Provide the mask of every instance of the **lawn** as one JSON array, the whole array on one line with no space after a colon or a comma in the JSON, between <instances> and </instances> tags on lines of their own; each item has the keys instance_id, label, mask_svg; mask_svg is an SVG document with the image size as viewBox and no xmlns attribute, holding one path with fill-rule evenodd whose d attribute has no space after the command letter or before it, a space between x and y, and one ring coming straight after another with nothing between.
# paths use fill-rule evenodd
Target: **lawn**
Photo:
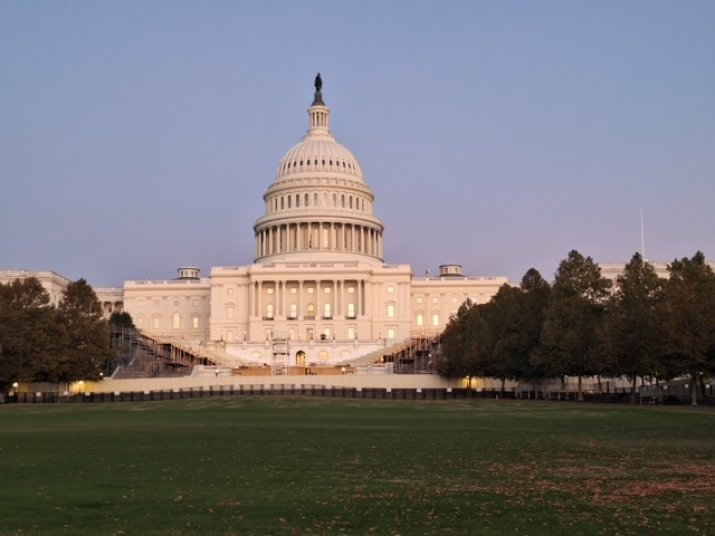
<instances>
[{"instance_id":1,"label":"lawn","mask_svg":"<svg viewBox=\"0 0 715 536\"><path fill-rule=\"evenodd\" d=\"M0 534L182 535L189 534L283 535L288 534L516 534L520 535L639 534L715 534L715 412L707 409L474 400L425 402L287 398L216 398L145 403L13 405L0 406Z\"/></svg>"}]
</instances>

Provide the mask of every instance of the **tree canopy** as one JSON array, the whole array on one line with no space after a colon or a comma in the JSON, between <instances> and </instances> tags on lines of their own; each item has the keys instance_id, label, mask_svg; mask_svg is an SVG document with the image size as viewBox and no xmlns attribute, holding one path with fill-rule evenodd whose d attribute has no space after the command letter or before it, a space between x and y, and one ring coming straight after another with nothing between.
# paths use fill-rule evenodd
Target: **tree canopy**
<instances>
[{"instance_id":1,"label":"tree canopy","mask_svg":"<svg viewBox=\"0 0 715 536\"><path fill-rule=\"evenodd\" d=\"M50 304L49 296L38 279L32 277L0 285L0 386L6 386L16 382L40 381L63 382L97 378L110 354L107 324L103 318L100 304L92 288L82 279L68 285L57 308Z\"/></svg>"}]
</instances>

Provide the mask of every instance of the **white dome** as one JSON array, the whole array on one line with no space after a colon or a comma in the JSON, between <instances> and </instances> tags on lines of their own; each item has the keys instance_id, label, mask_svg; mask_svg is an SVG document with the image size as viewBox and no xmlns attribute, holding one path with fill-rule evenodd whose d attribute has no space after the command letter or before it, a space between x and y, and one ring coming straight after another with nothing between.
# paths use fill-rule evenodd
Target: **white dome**
<instances>
[{"instance_id":1,"label":"white dome","mask_svg":"<svg viewBox=\"0 0 715 536\"><path fill-rule=\"evenodd\" d=\"M285 179L293 179L302 174L313 175L317 173L328 173L332 176L363 181L362 171L357 160L351 152L336 141L332 135L318 134L310 131L303 140L288 151L282 159L277 170L275 182Z\"/></svg>"},{"instance_id":2,"label":"white dome","mask_svg":"<svg viewBox=\"0 0 715 536\"><path fill-rule=\"evenodd\" d=\"M320 90L316 84L315 98L309 110L309 129L301 142L291 148L281 160L274 180L265 193L266 212L255 224L257 263L290 258L294 260L309 258L314 261L317 255L333 259L359 258L376 262L382 262L382 222L373 215L374 196L364 179L359 163L352 153L336 141L329 128L330 109L324 104Z\"/></svg>"}]
</instances>

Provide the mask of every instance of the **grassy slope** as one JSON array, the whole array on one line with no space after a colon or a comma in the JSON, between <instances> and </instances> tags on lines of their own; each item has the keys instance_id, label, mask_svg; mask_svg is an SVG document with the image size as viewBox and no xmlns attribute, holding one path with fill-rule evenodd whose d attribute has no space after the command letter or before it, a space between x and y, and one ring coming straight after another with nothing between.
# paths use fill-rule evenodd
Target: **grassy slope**
<instances>
[{"instance_id":1,"label":"grassy slope","mask_svg":"<svg viewBox=\"0 0 715 536\"><path fill-rule=\"evenodd\" d=\"M559 403L471 401L425 402L237 398L106 405L0 406L0 534L208 534L450 534L707 534L715 531L715 412L685 408L637 408Z\"/></svg>"}]
</instances>

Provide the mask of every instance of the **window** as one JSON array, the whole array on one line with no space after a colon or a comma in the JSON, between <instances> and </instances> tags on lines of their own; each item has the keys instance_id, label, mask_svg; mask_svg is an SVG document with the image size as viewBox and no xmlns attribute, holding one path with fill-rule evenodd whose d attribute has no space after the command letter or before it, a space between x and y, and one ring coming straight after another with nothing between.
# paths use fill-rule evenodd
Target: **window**
<instances>
[{"instance_id":1,"label":"window","mask_svg":"<svg viewBox=\"0 0 715 536\"><path fill-rule=\"evenodd\" d=\"M437 313L433 313L432 316L432 324L434 327L438 327L440 325L439 314Z\"/></svg>"},{"instance_id":2,"label":"window","mask_svg":"<svg viewBox=\"0 0 715 536\"><path fill-rule=\"evenodd\" d=\"M291 287L290 290L290 294L294 294L293 295L297 294L297 288L295 287Z\"/></svg>"},{"instance_id":3,"label":"window","mask_svg":"<svg viewBox=\"0 0 715 536\"><path fill-rule=\"evenodd\" d=\"M176 330L181 328L180 327L180 314L176 312L172 314L172 329Z\"/></svg>"},{"instance_id":4,"label":"window","mask_svg":"<svg viewBox=\"0 0 715 536\"><path fill-rule=\"evenodd\" d=\"M424 316L422 313L418 313L416 317L416 322L418 327L423 327L424 325Z\"/></svg>"},{"instance_id":5,"label":"window","mask_svg":"<svg viewBox=\"0 0 715 536\"><path fill-rule=\"evenodd\" d=\"M315 306L313 303L309 303L307 306L306 311L306 315L309 317L314 317L315 315Z\"/></svg>"},{"instance_id":6,"label":"window","mask_svg":"<svg viewBox=\"0 0 715 536\"><path fill-rule=\"evenodd\" d=\"M199 323L200 321L199 316L194 315L191 320L192 322L192 329L199 329Z\"/></svg>"},{"instance_id":7,"label":"window","mask_svg":"<svg viewBox=\"0 0 715 536\"><path fill-rule=\"evenodd\" d=\"M356 339L356 331L354 327L351 326L347 328L347 336L348 340L352 340Z\"/></svg>"},{"instance_id":8,"label":"window","mask_svg":"<svg viewBox=\"0 0 715 536\"><path fill-rule=\"evenodd\" d=\"M233 287L228 287L227 290L227 295L233 295L234 291Z\"/></svg>"},{"instance_id":9,"label":"window","mask_svg":"<svg viewBox=\"0 0 715 536\"><path fill-rule=\"evenodd\" d=\"M158 330L160 327L160 317L153 317L152 320L152 327L154 330Z\"/></svg>"},{"instance_id":10,"label":"window","mask_svg":"<svg viewBox=\"0 0 715 536\"><path fill-rule=\"evenodd\" d=\"M416 303L418 304L422 304L423 302L423 298L421 297L416 297Z\"/></svg>"},{"instance_id":11,"label":"window","mask_svg":"<svg viewBox=\"0 0 715 536\"><path fill-rule=\"evenodd\" d=\"M293 303L291 303L289 309L289 317L293 319L297 318L297 304Z\"/></svg>"},{"instance_id":12,"label":"window","mask_svg":"<svg viewBox=\"0 0 715 536\"><path fill-rule=\"evenodd\" d=\"M395 339L395 328L390 327L387 331L387 338L390 339Z\"/></svg>"},{"instance_id":13,"label":"window","mask_svg":"<svg viewBox=\"0 0 715 536\"><path fill-rule=\"evenodd\" d=\"M326 303L325 305L324 303L324 317L327 318L332 318L332 306L330 303Z\"/></svg>"},{"instance_id":14,"label":"window","mask_svg":"<svg viewBox=\"0 0 715 536\"><path fill-rule=\"evenodd\" d=\"M331 287L324 287L324 293L326 294L330 294L332 290Z\"/></svg>"},{"instance_id":15,"label":"window","mask_svg":"<svg viewBox=\"0 0 715 536\"><path fill-rule=\"evenodd\" d=\"M387 317L390 318L394 318L395 316L395 304L393 303L388 303L387 306Z\"/></svg>"},{"instance_id":16,"label":"window","mask_svg":"<svg viewBox=\"0 0 715 536\"><path fill-rule=\"evenodd\" d=\"M387 289L387 293L392 294L393 294L395 289L394 286L388 286Z\"/></svg>"},{"instance_id":17,"label":"window","mask_svg":"<svg viewBox=\"0 0 715 536\"><path fill-rule=\"evenodd\" d=\"M439 298L437 297L433 297L432 299L432 303L435 304L439 303Z\"/></svg>"},{"instance_id":18,"label":"window","mask_svg":"<svg viewBox=\"0 0 715 536\"><path fill-rule=\"evenodd\" d=\"M269 319L273 319L274 315L274 308L273 304L267 304L266 309L266 318Z\"/></svg>"},{"instance_id":19,"label":"window","mask_svg":"<svg viewBox=\"0 0 715 536\"><path fill-rule=\"evenodd\" d=\"M356 318L355 309L355 304L353 303L348 303L347 309L348 313L348 315L347 313L348 318Z\"/></svg>"},{"instance_id":20,"label":"window","mask_svg":"<svg viewBox=\"0 0 715 536\"><path fill-rule=\"evenodd\" d=\"M309 294L313 294L314 292L314 288L312 287L308 287L307 289L307 293Z\"/></svg>"},{"instance_id":21,"label":"window","mask_svg":"<svg viewBox=\"0 0 715 536\"><path fill-rule=\"evenodd\" d=\"M229 320L233 320L234 318L234 312L235 310L233 305L227 305L226 308L226 319Z\"/></svg>"},{"instance_id":22,"label":"window","mask_svg":"<svg viewBox=\"0 0 715 536\"><path fill-rule=\"evenodd\" d=\"M269 287L269 288L266 289L266 294L268 295L272 295L274 293L274 289Z\"/></svg>"},{"instance_id":23,"label":"window","mask_svg":"<svg viewBox=\"0 0 715 536\"><path fill-rule=\"evenodd\" d=\"M355 287L349 286L351 287L347 287L347 290L348 294L354 294L355 292Z\"/></svg>"}]
</instances>

